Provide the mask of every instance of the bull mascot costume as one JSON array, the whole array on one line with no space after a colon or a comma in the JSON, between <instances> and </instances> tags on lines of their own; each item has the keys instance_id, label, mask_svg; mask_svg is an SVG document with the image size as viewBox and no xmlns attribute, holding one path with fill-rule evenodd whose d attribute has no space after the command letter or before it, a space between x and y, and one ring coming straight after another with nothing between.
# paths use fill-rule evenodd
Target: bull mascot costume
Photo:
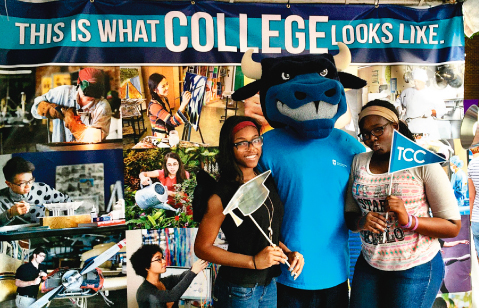
<instances>
[{"instance_id":1,"label":"bull mascot costume","mask_svg":"<svg viewBox=\"0 0 479 308\"><path fill-rule=\"evenodd\" d=\"M296 279L291 276L286 266L282 265L282 273L278 280L278 307L348 307L348 292L347 281L349 270L348 230L343 216L345 195L353 156L364 151L364 147L352 136L334 127L336 120L347 111L347 106L344 88L360 89L366 85L365 81L353 75L337 71L346 69L351 61L350 51L345 44L339 43L339 53L334 57L329 54L303 55L275 58L265 58L259 63L252 60L252 50L248 50L243 56L241 67L245 76L257 80L234 92L233 100L241 100L251 97L259 91L262 110L266 119L275 129L264 134L263 152L259 165L261 171L270 170L277 186L285 211L281 232L281 240L293 251L300 251L304 257L303 273Z\"/></svg>"}]
</instances>

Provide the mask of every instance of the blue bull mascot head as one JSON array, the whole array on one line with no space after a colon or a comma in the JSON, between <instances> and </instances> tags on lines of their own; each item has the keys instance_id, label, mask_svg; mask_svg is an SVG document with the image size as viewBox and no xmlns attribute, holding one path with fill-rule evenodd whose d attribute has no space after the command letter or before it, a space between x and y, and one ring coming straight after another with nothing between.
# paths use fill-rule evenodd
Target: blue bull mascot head
<instances>
[{"instance_id":1,"label":"blue bull mascot head","mask_svg":"<svg viewBox=\"0 0 479 308\"><path fill-rule=\"evenodd\" d=\"M252 60L252 50L248 50L243 56L241 67L245 76L257 80L237 90L231 97L235 100L241 100L251 97L259 91L262 110L270 125L276 128L280 127L289 126L305 138L325 138L330 134L337 119L347 111L347 106L344 88L360 89L367 84L364 80L348 73L337 71L346 69L351 61L351 55L348 47L342 43L338 43L340 52L335 56L328 54L316 54L292 56L275 58L265 58L259 63Z\"/></svg>"}]
</instances>

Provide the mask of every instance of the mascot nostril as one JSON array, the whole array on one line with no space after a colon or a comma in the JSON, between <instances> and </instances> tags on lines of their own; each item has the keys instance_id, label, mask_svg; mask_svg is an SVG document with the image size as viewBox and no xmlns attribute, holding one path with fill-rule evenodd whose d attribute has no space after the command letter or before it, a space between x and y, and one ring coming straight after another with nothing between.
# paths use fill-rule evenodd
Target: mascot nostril
<instances>
[{"instance_id":1,"label":"mascot nostril","mask_svg":"<svg viewBox=\"0 0 479 308\"><path fill-rule=\"evenodd\" d=\"M295 300L299 290L308 297L318 296L317 290L335 289L327 295L332 307L343 307L343 301L336 298L348 298L347 278L349 266L348 232L343 215L344 203L351 165L354 155L364 151L364 147L353 137L344 131L334 128L335 121L348 110L344 88L360 89L366 85L365 81L351 74L344 72L338 72L337 68L346 69L351 61L351 55L347 46L338 42L340 52L335 56L328 54L314 54L262 59L261 64L253 61L251 57L252 51L245 53L241 67L244 75L257 80L235 91L232 98L237 101L251 97L259 91L262 110L266 119L274 129L264 133L263 151L258 166L261 171L271 170L284 206L284 212L281 235L284 244L301 253L304 257L305 266L299 276L292 277L286 267L282 266L282 272L278 279L278 294L286 294ZM289 303L278 301L278 307L288 307ZM294 77L286 80L281 76L285 72ZM312 232L316 226L321 226L321 232Z\"/></svg>"},{"instance_id":2,"label":"mascot nostril","mask_svg":"<svg viewBox=\"0 0 479 308\"><path fill-rule=\"evenodd\" d=\"M306 93L298 91L295 91L295 95L294 93L296 99L301 100L305 99L307 95Z\"/></svg>"},{"instance_id":3,"label":"mascot nostril","mask_svg":"<svg viewBox=\"0 0 479 308\"><path fill-rule=\"evenodd\" d=\"M328 97L332 97L336 94L336 90L337 89L333 88L332 89L325 91L325 95Z\"/></svg>"}]
</instances>

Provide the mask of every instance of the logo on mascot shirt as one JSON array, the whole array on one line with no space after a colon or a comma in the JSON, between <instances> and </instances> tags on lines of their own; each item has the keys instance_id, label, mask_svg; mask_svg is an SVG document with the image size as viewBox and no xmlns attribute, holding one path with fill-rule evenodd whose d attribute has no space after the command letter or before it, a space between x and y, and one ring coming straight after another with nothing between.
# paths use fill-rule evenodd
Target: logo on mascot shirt
<instances>
[{"instance_id":1,"label":"logo on mascot shirt","mask_svg":"<svg viewBox=\"0 0 479 308\"><path fill-rule=\"evenodd\" d=\"M338 166L347 168L347 165L344 164L339 162L334 159L333 158L332 162L334 166Z\"/></svg>"}]
</instances>

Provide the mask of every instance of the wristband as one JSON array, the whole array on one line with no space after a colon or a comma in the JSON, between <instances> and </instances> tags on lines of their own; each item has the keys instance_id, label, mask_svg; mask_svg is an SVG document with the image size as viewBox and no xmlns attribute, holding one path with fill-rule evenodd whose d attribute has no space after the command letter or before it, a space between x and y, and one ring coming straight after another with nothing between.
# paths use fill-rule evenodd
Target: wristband
<instances>
[{"instance_id":1,"label":"wristband","mask_svg":"<svg viewBox=\"0 0 479 308\"><path fill-rule=\"evenodd\" d=\"M414 216L413 216L415 219L415 225L413 229L411 229L411 231L415 231L417 229L419 222L418 217Z\"/></svg>"},{"instance_id":2,"label":"wristband","mask_svg":"<svg viewBox=\"0 0 479 308\"><path fill-rule=\"evenodd\" d=\"M408 215L408 223L405 225L400 225L401 228L405 229L409 229L411 227L412 223L412 216L410 215Z\"/></svg>"},{"instance_id":3,"label":"wristband","mask_svg":"<svg viewBox=\"0 0 479 308\"><path fill-rule=\"evenodd\" d=\"M253 259L254 269L257 270L257 269L255 261L255 256L253 256L252 259Z\"/></svg>"}]
</instances>

